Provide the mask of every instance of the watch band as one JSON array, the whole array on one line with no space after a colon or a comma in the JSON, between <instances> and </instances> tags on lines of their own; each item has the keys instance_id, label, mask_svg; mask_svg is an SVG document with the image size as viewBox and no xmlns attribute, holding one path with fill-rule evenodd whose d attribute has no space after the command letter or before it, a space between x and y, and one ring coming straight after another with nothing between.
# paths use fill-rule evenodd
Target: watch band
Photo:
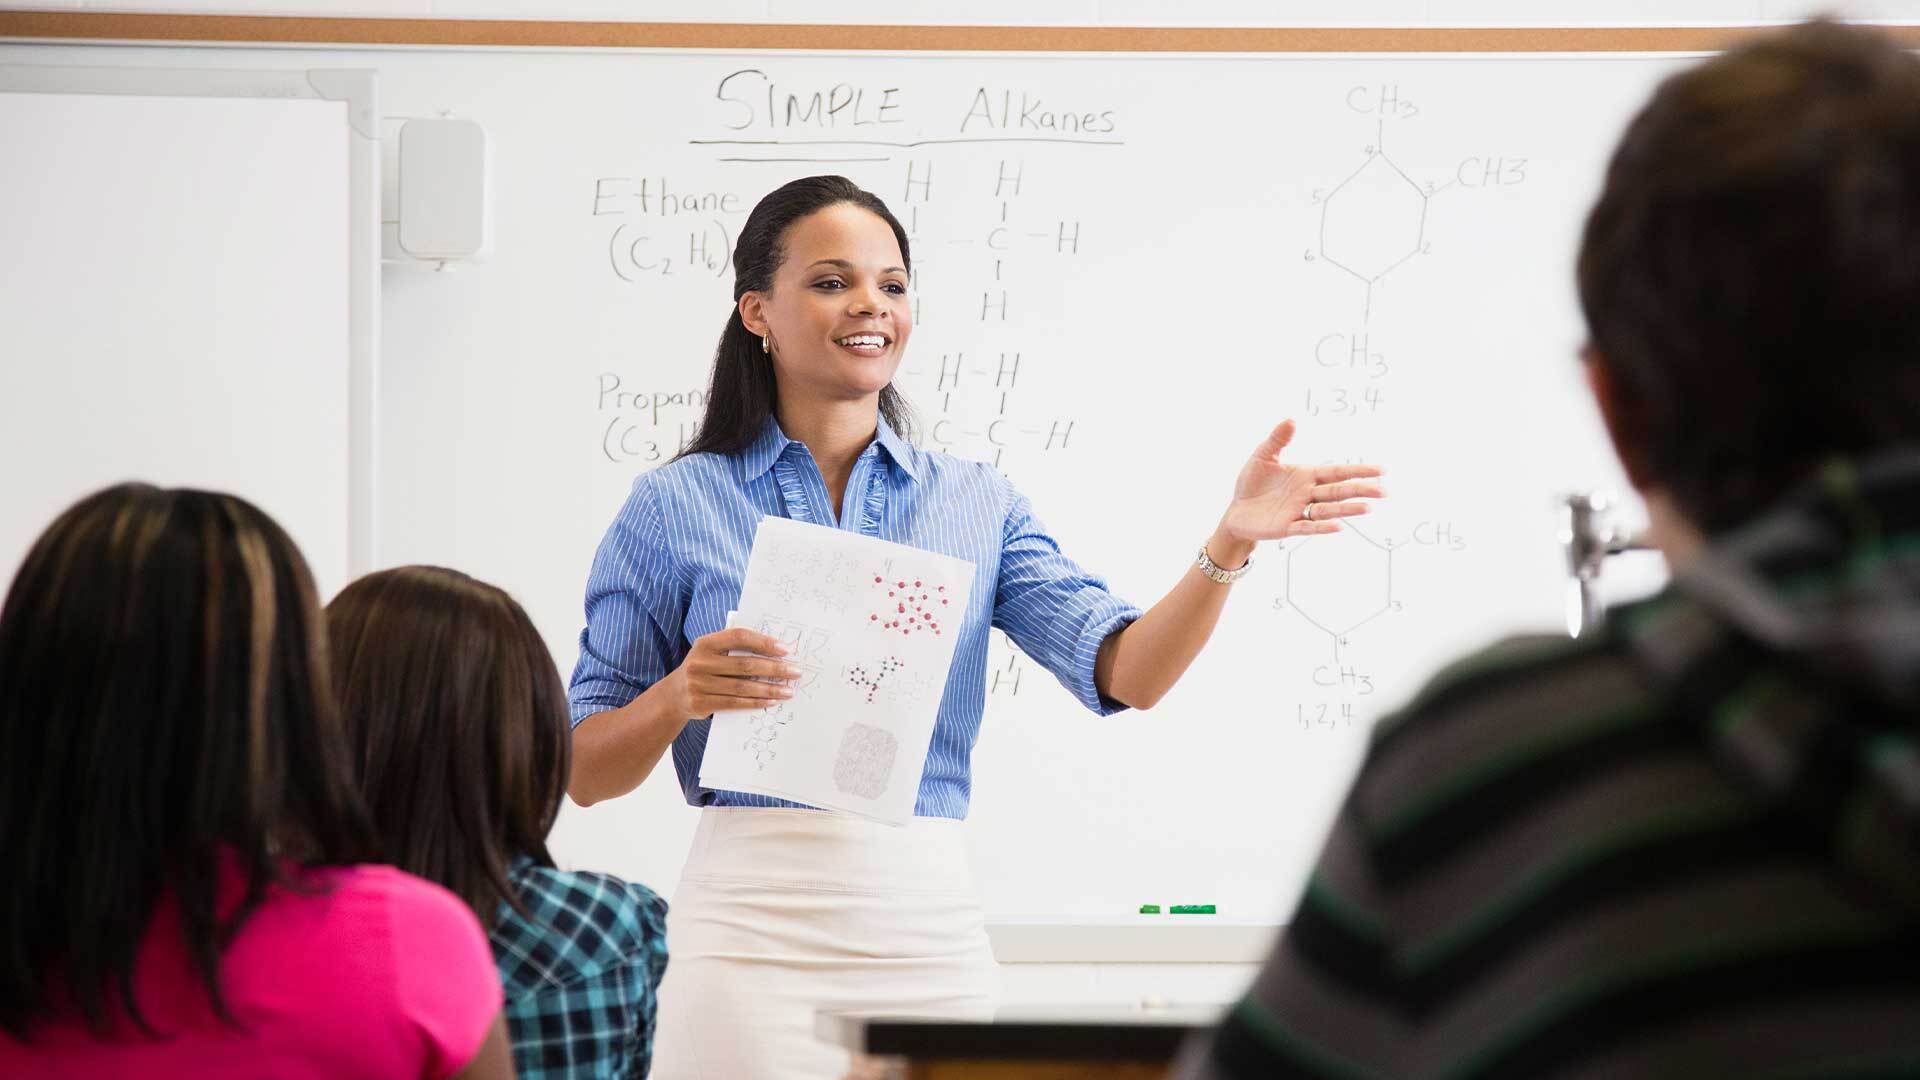
<instances>
[{"instance_id":1,"label":"watch band","mask_svg":"<svg viewBox=\"0 0 1920 1080\"><path fill-rule=\"evenodd\" d=\"M1212 561L1203 543L1199 551L1194 565L1206 576L1218 584L1231 584L1247 573L1253 562L1251 556L1240 567L1230 570L1222 568Z\"/></svg>"}]
</instances>

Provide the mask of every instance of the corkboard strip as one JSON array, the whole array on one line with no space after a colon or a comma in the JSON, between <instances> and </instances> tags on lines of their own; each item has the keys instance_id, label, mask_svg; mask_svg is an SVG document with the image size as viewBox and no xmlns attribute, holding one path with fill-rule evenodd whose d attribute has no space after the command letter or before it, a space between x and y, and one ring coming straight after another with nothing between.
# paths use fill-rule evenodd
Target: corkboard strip
<instances>
[{"instance_id":1,"label":"corkboard strip","mask_svg":"<svg viewBox=\"0 0 1920 1080\"><path fill-rule=\"evenodd\" d=\"M1711 52L1768 29L1764 27L1641 27L1337 28L898 26L817 24L659 23L468 19L362 18L0 11L0 38L49 41L355 45L374 46L663 48L715 50L789 49L900 52L917 51L1183 53L1510 53ZM1920 48L1920 26L1891 28L1904 42Z\"/></svg>"}]
</instances>

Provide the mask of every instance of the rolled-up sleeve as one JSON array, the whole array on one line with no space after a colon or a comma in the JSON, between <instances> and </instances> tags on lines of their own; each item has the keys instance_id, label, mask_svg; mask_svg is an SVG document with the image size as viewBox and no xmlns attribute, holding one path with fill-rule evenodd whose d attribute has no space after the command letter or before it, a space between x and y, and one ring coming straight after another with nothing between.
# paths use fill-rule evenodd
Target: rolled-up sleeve
<instances>
[{"instance_id":1,"label":"rolled-up sleeve","mask_svg":"<svg viewBox=\"0 0 1920 1080\"><path fill-rule=\"evenodd\" d=\"M590 715L622 707L678 666L686 651L678 629L682 624L685 604L652 484L642 475L599 546L590 571L585 596L585 628L581 631L579 657L569 685L570 714L575 725Z\"/></svg>"},{"instance_id":2,"label":"rolled-up sleeve","mask_svg":"<svg viewBox=\"0 0 1920 1080\"><path fill-rule=\"evenodd\" d=\"M993 625L1007 634L1025 653L1052 673L1086 708L1101 716L1120 711L1127 706L1100 696L1095 684L1095 665L1100 646L1109 635L1141 616L1141 609L1110 593L1104 580L1090 573L1065 555L1034 514L1028 498L1014 492L1004 524L1000 571L994 603Z\"/></svg>"}]
</instances>

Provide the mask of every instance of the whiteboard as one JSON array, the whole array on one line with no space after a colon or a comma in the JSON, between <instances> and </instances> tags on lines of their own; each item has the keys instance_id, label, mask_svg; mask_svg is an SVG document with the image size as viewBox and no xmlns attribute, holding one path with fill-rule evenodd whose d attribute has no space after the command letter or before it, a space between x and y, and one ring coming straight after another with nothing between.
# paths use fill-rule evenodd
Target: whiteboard
<instances>
[{"instance_id":1,"label":"whiteboard","mask_svg":"<svg viewBox=\"0 0 1920 1080\"><path fill-rule=\"evenodd\" d=\"M258 503L284 525L306 553L322 591L336 589L367 563L371 518L354 514L353 392L370 393L376 331L377 144L352 126L367 119L372 80L368 74L153 71L19 66L0 69L0 144L11 151L0 171L0 325L7 329L0 375L0 459L7 460L7 510L0 522L0 584L10 580L31 542L59 511L85 493L125 479L233 491Z\"/></svg>"},{"instance_id":2,"label":"whiteboard","mask_svg":"<svg viewBox=\"0 0 1920 1080\"><path fill-rule=\"evenodd\" d=\"M1580 381L1570 260L1612 140L1674 56L1025 56L225 50L191 57L237 66L341 59L379 71L389 142L401 117L450 111L479 120L493 140L497 246L492 261L443 274L388 267L381 379L377 563L444 562L505 586L525 603L566 671L576 656L584 578L595 546L637 474L672 455L697 418L714 343L729 306L728 245L758 197L796 174L842 171L888 200L913 233L918 325L900 381L930 447L998 462L1071 554L1144 606L1178 579L1224 508L1238 464L1277 419L1300 419L1297 460L1383 462L1392 499L1350 534L1261 549L1205 653L1158 709L1100 720L1085 714L1044 673L996 639L969 829L991 918L1119 919L1142 903L1216 903L1223 919L1279 920L1290 908L1373 721L1450 657L1517 626L1551 630L1562 624L1563 560L1554 537L1556 496L1569 489L1625 489ZM552 844L560 859L673 889L695 817L665 767L632 796L563 815ZM24 46L0 54L167 64L181 52Z\"/></svg>"}]
</instances>

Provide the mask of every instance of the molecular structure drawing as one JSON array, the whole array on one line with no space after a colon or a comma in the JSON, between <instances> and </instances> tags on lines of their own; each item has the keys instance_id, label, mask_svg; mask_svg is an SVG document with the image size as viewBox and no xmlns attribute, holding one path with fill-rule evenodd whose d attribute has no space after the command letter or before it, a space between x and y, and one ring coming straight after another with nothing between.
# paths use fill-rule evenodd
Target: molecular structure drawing
<instances>
[{"instance_id":1,"label":"molecular structure drawing","mask_svg":"<svg viewBox=\"0 0 1920 1080\"><path fill-rule=\"evenodd\" d=\"M1331 640L1334 662L1339 664L1353 632L1390 613L1404 609L1394 594L1394 542L1376 540L1348 520L1339 533L1305 538L1285 548L1286 568L1283 604Z\"/></svg>"},{"instance_id":2,"label":"molecular structure drawing","mask_svg":"<svg viewBox=\"0 0 1920 1080\"><path fill-rule=\"evenodd\" d=\"M879 661L877 665L851 665L844 671L850 685L866 691L865 702L871 705L882 684L890 675L904 667L904 663L896 657L889 656Z\"/></svg>"},{"instance_id":3,"label":"molecular structure drawing","mask_svg":"<svg viewBox=\"0 0 1920 1080\"><path fill-rule=\"evenodd\" d=\"M883 574L875 574L873 581L875 588L874 607L869 616L869 624L884 632L897 631L903 636L929 631L936 637L943 633L941 621L950 602L945 585L928 586L920 579L889 582ZM883 589L887 596L881 600L876 594Z\"/></svg>"},{"instance_id":4,"label":"molecular structure drawing","mask_svg":"<svg viewBox=\"0 0 1920 1080\"><path fill-rule=\"evenodd\" d=\"M743 748L753 755L757 769L763 771L777 756L777 747L781 733L791 721L786 702L777 702L750 714L748 735L743 744Z\"/></svg>"},{"instance_id":5,"label":"molecular structure drawing","mask_svg":"<svg viewBox=\"0 0 1920 1080\"><path fill-rule=\"evenodd\" d=\"M1374 291L1389 273L1430 249L1426 236L1428 210L1436 189L1422 187L1396 162L1385 147L1385 121L1377 121L1375 142L1366 148L1366 159L1320 199L1320 217L1317 248L1309 255L1357 279L1365 288L1363 324L1371 317Z\"/></svg>"}]
</instances>

